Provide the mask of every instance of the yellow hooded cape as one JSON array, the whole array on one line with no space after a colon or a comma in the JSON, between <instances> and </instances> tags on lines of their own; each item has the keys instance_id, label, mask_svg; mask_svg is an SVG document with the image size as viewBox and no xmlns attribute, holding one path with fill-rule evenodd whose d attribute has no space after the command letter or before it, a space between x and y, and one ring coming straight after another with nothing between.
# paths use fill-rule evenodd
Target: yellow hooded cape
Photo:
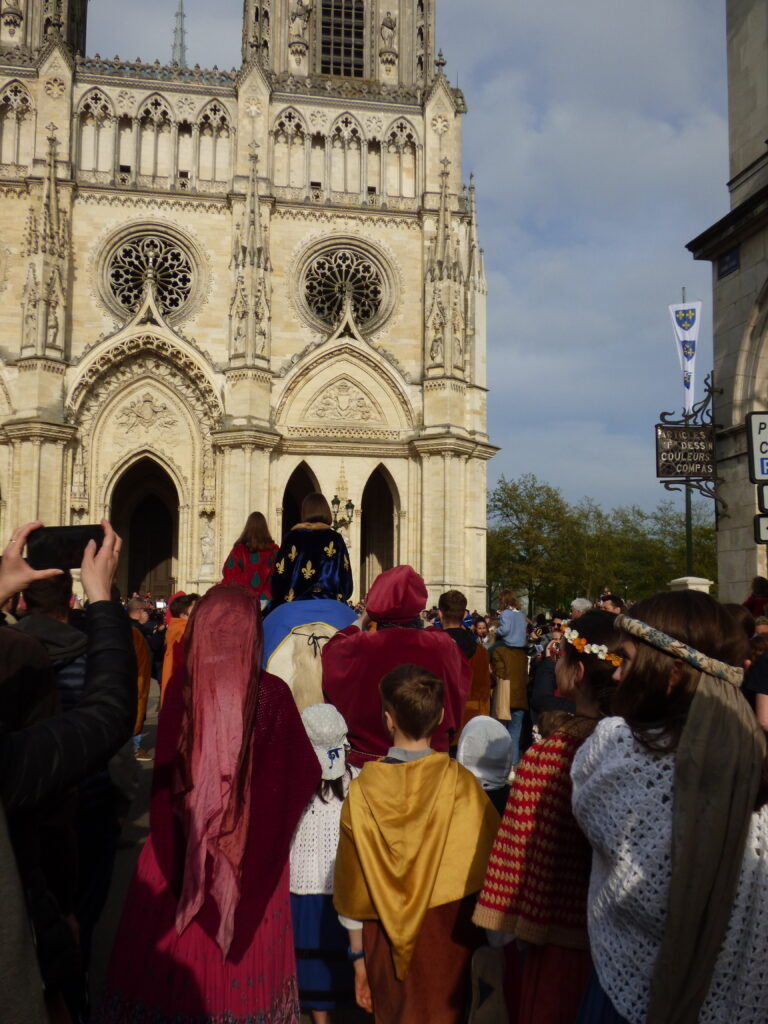
<instances>
[{"instance_id":1,"label":"yellow hooded cape","mask_svg":"<svg viewBox=\"0 0 768 1024\"><path fill-rule=\"evenodd\" d=\"M445 754L435 753L415 761L399 764L373 762L366 764L358 778L352 782L341 815L341 828L334 880L334 905L340 914L358 920L379 919L390 941L396 975L402 980L407 972L426 910L460 899L482 888L486 866L500 818L473 775Z\"/></svg>"}]
</instances>

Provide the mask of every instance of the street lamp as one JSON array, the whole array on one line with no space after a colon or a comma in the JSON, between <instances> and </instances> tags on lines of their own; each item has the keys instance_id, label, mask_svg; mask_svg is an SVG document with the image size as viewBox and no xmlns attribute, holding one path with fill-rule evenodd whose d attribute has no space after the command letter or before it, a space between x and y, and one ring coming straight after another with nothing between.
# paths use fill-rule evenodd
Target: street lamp
<instances>
[{"instance_id":1,"label":"street lamp","mask_svg":"<svg viewBox=\"0 0 768 1024\"><path fill-rule=\"evenodd\" d=\"M341 500L335 494L331 502L333 522L332 523L334 529L339 529L350 525L355 506L351 499L348 498L344 506L346 517L340 516Z\"/></svg>"}]
</instances>

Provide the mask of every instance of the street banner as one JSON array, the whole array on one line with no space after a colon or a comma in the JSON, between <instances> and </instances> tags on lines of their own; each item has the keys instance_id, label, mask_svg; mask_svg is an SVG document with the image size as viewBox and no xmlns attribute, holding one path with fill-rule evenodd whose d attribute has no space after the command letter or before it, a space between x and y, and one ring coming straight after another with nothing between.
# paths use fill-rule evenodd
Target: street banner
<instances>
[{"instance_id":1,"label":"street banner","mask_svg":"<svg viewBox=\"0 0 768 1024\"><path fill-rule=\"evenodd\" d=\"M669 309L675 333L676 347L683 377L684 395L684 415L692 412L694 401L694 389L695 379L694 375L696 351L699 333L702 302L693 302L673 305L669 305Z\"/></svg>"}]
</instances>

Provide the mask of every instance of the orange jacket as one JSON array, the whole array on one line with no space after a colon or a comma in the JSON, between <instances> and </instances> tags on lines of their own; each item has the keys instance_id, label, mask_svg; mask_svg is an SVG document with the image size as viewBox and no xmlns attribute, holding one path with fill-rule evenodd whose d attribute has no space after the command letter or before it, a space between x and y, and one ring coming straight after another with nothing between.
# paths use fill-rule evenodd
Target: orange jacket
<instances>
[{"instance_id":1,"label":"orange jacket","mask_svg":"<svg viewBox=\"0 0 768 1024\"><path fill-rule=\"evenodd\" d=\"M162 670L161 687L161 707L163 701L165 690L172 673L173 665L173 654L174 648L182 639L187 626L188 618L171 618L167 628L165 640L165 650Z\"/></svg>"}]
</instances>

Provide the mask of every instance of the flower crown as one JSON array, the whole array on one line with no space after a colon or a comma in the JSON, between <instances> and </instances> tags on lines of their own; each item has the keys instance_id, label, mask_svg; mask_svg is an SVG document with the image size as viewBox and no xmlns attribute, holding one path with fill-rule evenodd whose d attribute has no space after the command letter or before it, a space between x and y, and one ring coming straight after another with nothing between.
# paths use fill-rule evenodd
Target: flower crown
<instances>
[{"instance_id":1,"label":"flower crown","mask_svg":"<svg viewBox=\"0 0 768 1024\"><path fill-rule=\"evenodd\" d=\"M607 646L603 644L591 644L587 642L585 638L579 636L578 631L569 627L565 627L563 634L568 643L575 647L579 653L596 655L600 660L606 660L615 667L619 667L623 663L623 659L619 656L613 653L608 651Z\"/></svg>"}]
</instances>

